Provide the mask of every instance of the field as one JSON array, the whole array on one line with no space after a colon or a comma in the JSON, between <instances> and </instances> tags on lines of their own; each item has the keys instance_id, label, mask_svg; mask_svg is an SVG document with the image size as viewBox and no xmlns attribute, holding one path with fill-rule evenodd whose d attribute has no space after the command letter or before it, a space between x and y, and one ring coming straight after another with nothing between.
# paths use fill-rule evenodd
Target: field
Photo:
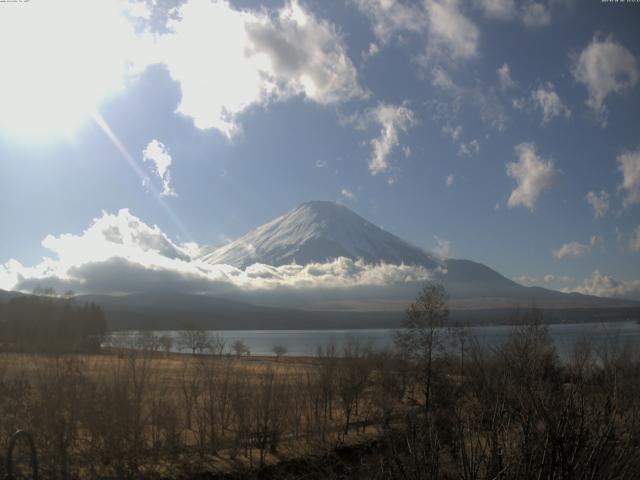
<instances>
[{"instance_id":1,"label":"field","mask_svg":"<svg viewBox=\"0 0 640 480\"><path fill-rule=\"evenodd\" d=\"M238 478L318 479L333 478L400 479L578 478L633 479L640 474L640 355L637 346L613 344L596 349L585 341L577 346L568 362L560 363L545 325L536 323L515 327L506 344L490 351L479 347L460 330L439 337L427 334L421 349L376 352L352 342L339 352L329 345L320 349L316 357L303 358L165 354L148 342L133 348L110 349L98 354L0 354L0 451L5 452L10 434L20 427L33 433L39 457L41 478ZM447 355L438 352L445 342L457 342ZM24 444L17 456L22 469L26 468Z\"/></svg>"},{"instance_id":2,"label":"field","mask_svg":"<svg viewBox=\"0 0 640 480\"><path fill-rule=\"evenodd\" d=\"M5 353L0 355L3 418L1 446L5 447L10 434L17 429L26 429L34 434L43 475L50 478L99 477L119 478L143 476L177 477L204 471L221 472L240 471L290 458L329 451L338 446L366 440L374 435L371 399L350 399L348 426L343 405L338 399L331 379L328 391L320 382L333 376L339 359L255 357L165 354L155 351L125 349L99 354L50 355Z\"/></svg>"}]
</instances>

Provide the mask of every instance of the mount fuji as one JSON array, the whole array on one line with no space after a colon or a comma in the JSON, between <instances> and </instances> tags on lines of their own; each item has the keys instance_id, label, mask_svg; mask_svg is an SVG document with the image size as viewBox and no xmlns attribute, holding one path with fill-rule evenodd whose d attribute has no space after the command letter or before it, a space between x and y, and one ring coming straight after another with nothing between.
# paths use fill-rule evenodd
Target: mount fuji
<instances>
[{"instance_id":1,"label":"mount fuji","mask_svg":"<svg viewBox=\"0 0 640 480\"><path fill-rule=\"evenodd\" d=\"M411 244L377 226L358 215L342 204L326 201L311 201L300 205L287 213L253 230L239 238L202 256L199 260L213 264L227 264L242 268L257 263L279 266L294 263L305 265L312 263L323 263L343 256L355 260L359 259L372 264L384 263L422 266L432 272L434 280L443 284L451 296L453 308L502 308L527 307L533 305L552 308L605 306L620 305L621 301L588 296L575 293L568 294L538 287L525 287L509 279L487 266L470 260L460 259L445 259Z\"/></svg>"},{"instance_id":2,"label":"mount fuji","mask_svg":"<svg viewBox=\"0 0 640 480\"><path fill-rule=\"evenodd\" d=\"M262 263L275 266L285 265L293 262L303 265L311 263L323 263L339 257L362 259L368 263L381 263L421 265L432 270L443 264L438 257L421 249L382 229L361 217L341 204L325 201L314 201L303 204L270 222L259 227L238 239L203 256L201 260L212 264L223 263L242 268L255 263Z\"/></svg>"}]
</instances>

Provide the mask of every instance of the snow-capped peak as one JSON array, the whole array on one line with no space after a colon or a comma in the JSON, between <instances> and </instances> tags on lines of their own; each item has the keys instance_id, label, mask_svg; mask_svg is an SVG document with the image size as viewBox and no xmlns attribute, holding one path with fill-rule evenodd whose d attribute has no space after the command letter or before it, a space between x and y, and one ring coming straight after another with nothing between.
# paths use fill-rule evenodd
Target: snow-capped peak
<instances>
[{"instance_id":1,"label":"snow-capped peak","mask_svg":"<svg viewBox=\"0 0 640 480\"><path fill-rule=\"evenodd\" d=\"M270 222L259 227L236 240L202 257L203 261L210 263L224 263L242 267L255 263L264 263L272 265L281 265L291 263L306 264L326 261L342 256L354 259L361 258L368 263L416 264L431 268L438 266L439 262L435 255L430 254L369 222L341 204L327 201L311 201L303 204Z\"/></svg>"}]
</instances>

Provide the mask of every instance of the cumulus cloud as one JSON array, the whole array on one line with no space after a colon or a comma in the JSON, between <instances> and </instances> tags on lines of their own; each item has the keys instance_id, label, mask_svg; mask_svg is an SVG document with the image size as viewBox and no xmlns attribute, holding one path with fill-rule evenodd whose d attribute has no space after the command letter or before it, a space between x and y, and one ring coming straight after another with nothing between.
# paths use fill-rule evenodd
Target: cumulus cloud
<instances>
[{"instance_id":1,"label":"cumulus cloud","mask_svg":"<svg viewBox=\"0 0 640 480\"><path fill-rule=\"evenodd\" d=\"M418 5L408 2L403 2L399 0L354 0L356 5L371 21L374 33L381 43L388 43L392 38L405 32L420 33L425 32L428 26L428 19L425 12Z\"/></svg>"},{"instance_id":2,"label":"cumulus cloud","mask_svg":"<svg viewBox=\"0 0 640 480\"><path fill-rule=\"evenodd\" d=\"M572 73L575 79L586 86L589 96L586 102L587 106L593 110L600 119L603 125L606 126L606 111L605 100L611 94L618 94L631 89L636 86L640 77L638 62L634 56L627 48L613 40L611 36L604 39L596 36L574 61Z\"/></svg>"},{"instance_id":3,"label":"cumulus cloud","mask_svg":"<svg viewBox=\"0 0 640 480\"><path fill-rule=\"evenodd\" d=\"M505 62L497 71L499 81L500 89L505 90L515 87L515 83L511 76L511 71L509 65Z\"/></svg>"},{"instance_id":4,"label":"cumulus cloud","mask_svg":"<svg viewBox=\"0 0 640 480\"><path fill-rule=\"evenodd\" d=\"M619 188L624 191L625 195L623 201L623 206L628 207L640 203L640 151L628 151L617 156L618 170L623 174L623 181Z\"/></svg>"},{"instance_id":5,"label":"cumulus cloud","mask_svg":"<svg viewBox=\"0 0 640 480\"><path fill-rule=\"evenodd\" d=\"M516 0L476 0L476 4L480 9L486 18L501 20L517 20L523 23L527 27L541 27L550 24L551 20L551 5L540 2L528 0L516 3Z\"/></svg>"},{"instance_id":6,"label":"cumulus cloud","mask_svg":"<svg viewBox=\"0 0 640 480\"><path fill-rule=\"evenodd\" d=\"M172 163L172 158L164 144L156 139L152 139L143 151L143 162L151 162L153 173L159 177L162 182L163 189L162 187L161 195L166 196L175 196L177 195L171 184L170 168Z\"/></svg>"},{"instance_id":7,"label":"cumulus cloud","mask_svg":"<svg viewBox=\"0 0 640 480\"><path fill-rule=\"evenodd\" d=\"M451 242L448 240L440 238L434 235L434 238L436 242L436 246L433 248L433 252L438 256L443 259L449 258L451 246Z\"/></svg>"},{"instance_id":8,"label":"cumulus cloud","mask_svg":"<svg viewBox=\"0 0 640 480\"><path fill-rule=\"evenodd\" d=\"M462 95L466 93L465 91L456 84L448 73L440 66L435 66L431 71L432 81L432 85L443 90L455 95Z\"/></svg>"},{"instance_id":9,"label":"cumulus cloud","mask_svg":"<svg viewBox=\"0 0 640 480\"><path fill-rule=\"evenodd\" d=\"M473 139L467 142L460 142L459 147L458 156L465 156L469 157L475 155L477 155L480 151L480 144L477 139Z\"/></svg>"},{"instance_id":10,"label":"cumulus cloud","mask_svg":"<svg viewBox=\"0 0 640 480\"><path fill-rule=\"evenodd\" d=\"M426 0L426 9L429 21L429 35L428 56L440 56L445 55L453 60L462 59L469 59L477 56L480 36L479 30L473 22L461 12L458 0Z\"/></svg>"},{"instance_id":11,"label":"cumulus cloud","mask_svg":"<svg viewBox=\"0 0 640 480\"><path fill-rule=\"evenodd\" d=\"M543 278L544 283L567 283L572 282L575 280L573 277L567 276L560 276L552 274L546 274Z\"/></svg>"},{"instance_id":12,"label":"cumulus cloud","mask_svg":"<svg viewBox=\"0 0 640 480\"><path fill-rule=\"evenodd\" d=\"M597 235L592 235L588 244L584 244L576 241L563 244L559 249L552 250L552 254L556 259L574 258L585 254L591 252L592 249L601 245L603 240L601 236Z\"/></svg>"},{"instance_id":13,"label":"cumulus cloud","mask_svg":"<svg viewBox=\"0 0 640 480\"><path fill-rule=\"evenodd\" d=\"M0 16L0 40L21 45L20 49L2 49L0 62L3 66L3 88L0 92L0 127L50 131L77 125L91 115L100 102L122 88L127 78L139 75L150 65L163 64L182 91L176 112L192 119L195 126L201 129L215 128L230 138L240 130L239 116L249 108L299 96L322 106L368 96L360 85L356 69L349 57L341 34L333 24L317 15L296 0L290 0L278 9L239 9L226 0L183 0L175 7L161 6L154 2L66 0L62 2L44 2L36 8L11 9L14 13ZM151 4L169 13L164 25L152 32L148 22L154 13L148 8ZM65 35L60 32L60 24L65 26Z\"/></svg>"},{"instance_id":14,"label":"cumulus cloud","mask_svg":"<svg viewBox=\"0 0 640 480\"><path fill-rule=\"evenodd\" d=\"M370 19L374 33L379 41L384 45L394 38L400 38L406 33L422 35L426 42L425 59L448 60L470 59L476 56L478 51L480 33L477 27L461 10L462 3L457 0L426 0L422 2L407 2L399 0L354 0L357 7Z\"/></svg>"},{"instance_id":15,"label":"cumulus cloud","mask_svg":"<svg viewBox=\"0 0 640 480\"><path fill-rule=\"evenodd\" d=\"M330 289L376 287L411 284L431 278L431 272L422 267L402 265L368 264L363 261L340 258L321 264L273 266L257 264L241 269L222 264L212 265L201 261L191 255L199 250L194 244L176 244L156 226L149 226L124 208L116 214L103 213L101 217L94 219L90 227L79 235L69 234L46 237L42 244L53 253L55 258L46 258L37 266L27 267L12 259L0 267L0 288L29 291L37 286L49 286L61 291L71 289L79 293L93 293L116 294L156 290L196 293L219 293L243 291L267 291L281 289Z\"/></svg>"},{"instance_id":16,"label":"cumulus cloud","mask_svg":"<svg viewBox=\"0 0 640 480\"><path fill-rule=\"evenodd\" d=\"M515 2L514 0L476 0L476 3L480 8L485 16L490 18L506 20L511 19L515 16L517 12Z\"/></svg>"},{"instance_id":17,"label":"cumulus cloud","mask_svg":"<svg viewBox=\"0 0 640 480\"><path fill-rule=\"evenodd\" d=\"M508 201L508 206L511 208L521 205L533 210L538 199L543 192L551 187L555 180L557 173L552 160L546 160L537 155L534 143L521 143L514 148L519 159L515 162L509 162L506 166L506 174L517 182L517 187L512 191Z\"/></svg>"},{"instance_id":18,"label":"cumulus cloud","mask_svg":"<svg viewBox=\"0 0 640 480\"><path fill-rule=\"evenodd\" d=\"M399 105L387 104L381 102L375 107L369 109L362 114L358 113L342 120L344 124L349 124L360 130L366 130L373 126L379 128L379 134L371 140L372 154L369 160L368 167L371 174L375 175L388 172L391 168L390 156L393 150L400 147L400 133L405 133L418 123L414 113L406 103ZM405 146L402 150L405 156L411 151Z\"/></svg>"},{"instance_id":19,"label":"cumulus cloud","mask_svg":"<svg viewBox=\"0 0 640 480\"><path fill-rule=\"evenodd\" d=\"M521 276L514 278L517 282L527 286L531 286L536 284L538 282L536 278L526 275L521 275Z\"/></svg>"},{"instance_id":20,"label":"cumulus cloud","mask_svg":"<svg viewBox=\"0 0 640 480\"><path fill-rule=\"evenodd\" d=\"M539 87L531 92L531 99L533 106L541 111L543 115L542 125L545 125L555 118L562 115L568 118L571 116L571 110L564 104L555 90L554 86L551 82L547 82L546 84Z\"/></svg>"},{"instance_id":21,"label":"cumulus cloud","mask_svg":"<svg viewBox=\"0 0 640 480\"><path fill-rule=\"evenodd\" d=\"M603 297L626 298L640 300L640 280L631 280L629 281L619 280L607 275L601 273L599 270L595 270L590 277L585 279L582 284L575 287L562 289L562 291L567 293L572 292L576 292L588 295L593 295Z\"/></svg>"},{"instance_id":22,"label":"cumulus cloud","mask_svg":"<svg viewBox=\"0 0 640 480\"><path fill-rule=\"evenodd\" d=\"M593 209L595 219L603 218L609 209L609 195L604 189L599 192L589 191L585 198L586 200Z\"/></svg>"},{"instance_id":23,"label":"cumulus cloud","mask_svg":"<svg viewBox=\"0 0 640 480\"><path fill-rule=\"evenodd\" d=\"M551 14L548 8L545 4L538 2L529 2L523 6L522 13L522 21L526 27L541 27L550 24L551 20Z\"/></svg>"},{"instance_id":24,"label":"cumulus cloud","mask_svg":"<svg viewBox=\"0 0 640 480\"><path fill-rule=\"evenodd\" d=\"M590 251L590 246L576 241L564 244L559 248L552 251L553 256L558 259L571 258L577 257L582 255Z\"/></svg>"},{"instance_id":25,"label":"cumulus cloud","mask_svg":"<svg viewBox=\"0 0 640 480\"><path fill-rule=\"evenodd\" d=\"M332 24L318 17L294 0L288 2L276 12L245 10L237 10L226 1L189 0L178 8L167 24L169 32L158 36L156 62L165 64L172 78L181 84L182 97L176 111L193 119L195 126L201 129L215 128L230 138L239 130L238 115L252 106L301 95L308 100L324 105L339 102L367 95L358 83L357 72L348 55L340 34Z\"/></svg>"},{"instance_id":26,"label":"cumulus cloud","mask_svg":"<svg viewBox=\"0 0 640 480\"><path fill-rule=\"evenodd\" d=\"M372 175L388 171L390 166L388 158L393 149L399 145L399 132L405 132L416 124L416 119L413 111L404 105L390 105L382 103L372 110L370 114L373 122L377 123L380 127L380 132L379 136L371 141L373 149L373 154L369 162L369 169Z\"/></svg>"}]
</instances>

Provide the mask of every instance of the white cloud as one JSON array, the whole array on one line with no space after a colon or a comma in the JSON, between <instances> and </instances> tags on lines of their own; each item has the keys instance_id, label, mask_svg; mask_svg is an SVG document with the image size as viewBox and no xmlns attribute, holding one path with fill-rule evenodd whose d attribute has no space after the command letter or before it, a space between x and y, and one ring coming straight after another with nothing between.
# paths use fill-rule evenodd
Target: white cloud
<instances>
[{"instance_id":1,"label":"white cloud","mask_svg":"<svg viewBox=\"0 0 640 480\"><path fill-rule=\"evenodd\" d=\"M441 65L436 65L431 70L431 84L449 95L449 102L443 99L433 100L427 102L435 111L434 120L442 121L445 129L461 122L459 118L462 107L467 103L477 111L481 121L501 132L505 130L509 120L506 114L501 100L492 86L487 86L477 80L470 86L462 86L455 82L448 71ZM468 119L469 114L466 110L464 119Z\"/></svg>"},{"instance_id":2,"label":"white cloud","mask_svg":"<svg viewBox=\"0 0 640 480\"><path fill-rule=\"evenodd\" d=\"M529 2L523 6L521 19L525 26L530 27L541 27L550 24L551 20L551 14L547 6L539 2Z\"/></svg>"},{"instance_id":3,"label":"white cloud","mask_svg":"<svg viewBox=\"0 0 640 480\"><path fill-rule=\"evenodd\" d=\"M630 152L632 151L617 155L618 169L623 174L623 181L619 188L625 191L625 196L623 200L623 205L626 207L640 203L640 151Z\"/></svg>"},{"instance_id":4,"label":"white cloud","mask_svg":"<svg viewBox=\"0 0 640 480\"><path fill-rule=\"evenodd\" d=\"M368 96L359 84L356 69L349 58L341 35L334 25L317 16L296 0L287 1L280 9L237 9L226 0L187 0L172 9L163 28L151 34L149 27L150 3L118 1L66 0L62 2L47 2L11 9L11 15L0 15L0 39L3 44L20 44L20 49L1 49L0 59L3 69L3 87L0 92L0 128L22 129L49 132L74 128L90 117L102 101L120 90L128 77L139 75L150 65L163 64L180 87L181 99L176 111L192 119L196 127L202 129L216 128L229 138L240 130L238 115L252 107L299 96L322 106Z\"/></svg>"},{"instance_id":5,"label":"white cloud","mask_svg":"<svg viewBox=\"0 0 640 480\"><path fill-rule=\"evenodd\" d=\"M477 56L480 33L477 27L460 9L461 3L457 0L426 0L419 2L396 0L354 0L357 7L371 20L373 31L380 43L385 44L394 38L402 39L402 35L406 33L422 35L426 37L426 59L433 58L440 60L448 60L469 59Z\"/></svg>"},{"instance_id":6,"label":"white cloud","mask_svg":"<svg viewBox=\"0 0 640 480\"><path fill-rule=\"evenodd\" d=\"M449 125L445 125L442 129L443 134L449 135L454 143L458 143L460 141L463 128L461 125L455 126L457 127L452 127Z\"/></svg>"},{"instance_id":7,"label":"white cloud","mask_svg":"<svg viewBox=\"0 0 640 480\"><path fill-rule=\"evenodd\" d=\"M483 13L485 17L498 20L517 20L523 23L527 27L532 28L545 26L550 24L551 20L551 2L547 4L528 0L521 2L517 2L513 0L476 0L476 4Z\"/></svg>"},{"instance_id":8,"label":"white cloud","mask_svg":"<svg viewBox=\"0 0 640 480\"><path fill-rule=\"evenodd\" d=\"M143 151L143 161L147 162L148 161L153 164L152 171L161 179L163 187L161 193L164 196L176 196L176 193L171 184L170 168L172 163L172 158L164 144L154 138Z\"/></svg>"},{"instance_id":9,"label":"white cloud","mask_svg":"<svg viewBox=\"0 0 640 480\"><path fill-rule=\"evenodd\" d=\"M640 225L638 225L633 231L631 235L631 240L630 238L629 246L631 251L636 253L640 253Z\"/></svg>"},{"instance_id":10,"label":"white cloud","mask_svg":"<svg viewBox=\"0 0 640 480\"><path fill-rule=\"evenodd\" d=\"M541 194L552 186L556 177L557 173L552 160L546 160L538 156L536 152L535 145L531 143L522 143L514 147L519 161L507 163L506 168L507 175L517 181L517 186L512 192L508 200L508 206L511 208L521 205L533 210L536 202Z\"/></svg>"},{"instance_id":11,"label":"white cloud","mask_svg":"<svg viewBox=\"0 0 640 480\"><path fill-rule=\"evenodd\" d=\"M505 20L512 19L516 14L516 6L514 0L476 0L477 5L480 7L486 17L491 18Z\"/></svg>"},{"instance_id":12,"label":"white cloud","mask_svg":"<svg viewBox=\"0 0 640 480\"><path fill-rule=\"evenodd\" d=\"M368 50L362 53L362 58L365 63L369 58L370 58L376 55L380 52L380 50L379 46L375 43L370 43Z\"/></svg>"},{"instance_id":13,"label":"white cloud","mask_svg":"<svg viewBox=\"0 0 640 480\"><path fill-rule=\"evenodd\" d=\"M571 115L571 111L561 100L555 90L554 85L550 82L545 83L547 84L539 87L531 92L531 99L535 108L541 110L543 117L542 124L544 125L559 116L563 115L568 119Z\"/></svg>"},{"instance_id":14,"label":"white cloud","mask_svg":"<svg viewBox=\"0 0 640 480\"><path fill-rule=\"evenodd\" d=\"M458 155L463 156L468 156L468 157L479 154L480 149L480 144L477 139L473 139L467 142L460 142L459 148Z\"/></svg>"},{"instance_id":15,"label":"white cloud","mask_svg":"<svg viewBox=\"0 0 640 480\"><path fill-rule=\"evenodd\" d=\"M54 253L56 259L48 258L34 267L26 267L13 260L0 266L0 288L30 290L39 285L50 286L60 291L71 289L79 293L97 293L114 294L158 290L197 293L221 293L231 291L267 291L281 289L332 289L378 287L419 283L431 278L431 272L422 267L403 265L371 264L342 257L322 264L271 266L256 263L242 270L228 265L211 265L192 258L189 253L201 251L193 243L181 245L172 241L156 226L150 227L124 208L114 215L106 213L95 219L89 228L80 235L66 234L56 237L48 235L42 244Z\"/></svg>"},{"instance_id":16,"label":"white cloud","mask_svg":"<svg viewBox=\"0 0 640 480\"><path fill-rule=\"evenodd\" d=\"M374 125L380 128L379 135L370 141L373 152L368 165L370 173L374 175L388 172L391 167L389 157L393 150L400 146L399 133L408 131L408 129L416 125L417 121L414 113L406 104L398 105L379 103L377 106L368 110L363 115L359 115L343 120L347 123L351 123L360 129L366 129L369 125Z\"/></svg>"},{"instance_id":17,"label":"white cloud","mask_svg":"<svg viewBox=\"0 0 640 480\"><path fill-rule=\"evenodd\" d=\"M502 90L506 90L515 87L516 85L511 76L511 71L509 65L505 62L497 71L500 87Z\"/></svg>"},{"instance_id":18,"label":"white cloud","mask_svg":"<svg viewBox=\"0 0 640 480\"><path fill-rule=\"evenodd\" d=\"M640 72L637 60L629 50L609 37L603 40L596 36L577 58L574 63L572 72L575 79L587 87L589 95L586 105L592 109L601 120L604 127L606 124L606 111L605 100L611 93L621 93L636 86L640 77Z\"/></svg>"},{"instance_id":19,"label":"white cloud","mask_svg":"<svg viewBox=\"0 0 640 480\"><path fill-rule=\"evenodd\" d=\"M180 83L182 95L177 111L193 119L195 126L201 129L216 128L230 138L239 130L238 115L252 106L301 95L310 100L323 105L366 96L358 83L356 70L348 56L342 38L333 25L315 16L295 0L288 2L272 16L266 11L236 10L226 1L189 0L179 7L168 23L169 32L160 36L157 43L157 62L166 64L172 78Z\"/></svg>"},{"instance_id":20,"label":"white cloud","mask_svg":"<svg viewBox=\"0 0 640 480\"><path fill-rule=\"evenodd\" d=\"M436 66L431 70L432 80L432 84L433 86L441 89L453 94L462 95L460 94L466 93L458 86L457 86L448 73L440 66Z\"/></svg>"},{"instance_id":21,"label":"white cloud","mask_svg":"<svg viewBox=\"0 0 640 480\"><path fill-rule=\"evenodd\" d=\"M588 192L585 198L588 203L589 203L594 210L594 219L603 218L609 209L609 194L605 190L601 190L599 193L592 191Z\"/></svg>"},{"instance_id":22,"label":"white cloud","mask_svg":"<svg viewBox=\"0 0 640 480\"><path fill-rule=\"evenodd\" d=\"M595 270L590 277L584 280L582 284L572 288L563 289L564 292L576 292L588 295L593 295L603 297L609 297L635 299L640 299L640 280L632 280L630 281L618 280L610 276L603 274L598 270Z\"/></svg>"},{"instance_id":23,"label":"white cloud","mask_svg":"<svg viewBox=\"0 0 640 480\"><path fill-rule=\"evenodd\" d=\"M385 43L389 42L392 38L405 32L418 33L425 32L427 28L427 18L425 12L417 5L407 2L403 2L399 0L354 0L357 7L371 20L374 33L380 42Z\"/></svg>"},{"instance_id":24,"label":"white cloud","mask_svg":"<svg viewBox=\"0 0 640 480\"><path fill-rule=\"evenodd\" d=\"M588 245L577 242L571 242L562 245L561 247L552 251L553 256L558 259L570 258L574 258L582 255L589 252L592 248Z\"/></svg>"},{"instance_id":25,"label":"white cloud","mask_svg":"<svg viewBox=\"0 0 640 480\"><path fill-rule=\"evenodd\" d=\"M452 186L453 183L455 178L455 175L451 174L447 176L445 181L445 185L448 187Z\"/></svg>"},{"instance_id":26,"label":"white cloud","mask_svg":"<svg viewBox=\"0 0 640 480\"><path fill-rule=\"evenodd\" d=\"M439 238L439 237L434 235L434 239L436 240L436 245L433 250L434 253L441 258L444 259L448 258L450 253L451 243L449 240Z\"/></svg>"},{"instance_id":27,"label":"white cloud","mask_svg":"<svg viewBox=\"0 0 640 480\"><path fill-rule=\"evenodd\" d=\"M454 60L461 59L469 59L477 56L480 36L480 32L475 24L461 12L458 0L426 0L425 4L429 22L429 42L427 55L439 57L443 55Z\"/></svg>"},{"instance_id":28,"label":"white cloud","mask_svg":"<svg viewBox=\"0 0 640 480\"><path fill-rule=\"evenodd\" d=\"M568 276L559 276L551 274L548 274L544 275L543 280L546 283L567 283L575 281L576 280L572 277Z\"/></svg>"},{"instance_id":29,"label":"white cloud","mask_svg":"<svg viewBox=\"0 0 640 480\"><path fill-rule=\"evenodd\" d=\"M343 187L341 190L341 195L345 198L349 200L355 200L356 198L355 194L351 191L346 188Z\"/></svg>"},{"instance_id":30,"label":"white cloud","mask_svg":"<svg viewBox=\"0 0 640 480\"><path fill-rule=\"evenodd\" d=\"M527 276L528 275L523 275L515 278L516 281L524 285L530 286L534 285L539 282L538 281L535 277Z\"/></svg>"},{"instance_id":31,"label":"white cloud","mask_svg":"<svg viewBox=\"0 0 640 480\"><path fill-rule=\"evenodd\" d=\"M598 235L592 235L588 244L583 244L576 241L564 244L560 248L552 250L552 254L556 259L574 258L585 254L591 252L592 249L602 245L603 241L602 237Z\"/></svg>"},{"instance_id":32,"label":"white cloud","mask_svg":"<svg viewBox=\"0 0 640 480\"><path fill-rule=\"evenodd\" d=\"M450 137L453 142L459 146L458 155L461 156L472 156L478 154L480 150L480 143L476 138L469 141L462 141L462 135L463 129L462 125L460 125L453 127L447 124L441 128L442 133Z\"/></svg>"}]
</instances>

